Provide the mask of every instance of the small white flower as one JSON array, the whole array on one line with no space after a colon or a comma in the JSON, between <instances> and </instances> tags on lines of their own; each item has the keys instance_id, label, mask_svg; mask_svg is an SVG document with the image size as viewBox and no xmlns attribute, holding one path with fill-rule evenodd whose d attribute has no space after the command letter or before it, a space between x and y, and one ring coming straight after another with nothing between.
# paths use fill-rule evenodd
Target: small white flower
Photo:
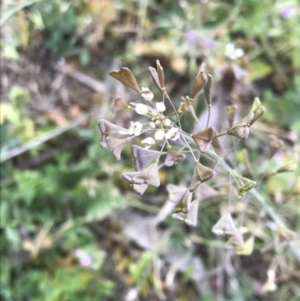
<instances>
[{"instance_id":1,"label":"small white flower","mask_svg":"<svg viewBox=\"0 0 300 301\"><path fill-rule=\"evenodd\" d=\"M244 50L240 48L235 48L235 45L232 43L228 43L226 46L225 51L225 55L231 59L234 60L242 56L243 56L244 52Z\"/></svg>"},{"instance_id":2,"label":"small white flower","mask_svg":"<svg viewBox=\"0 0 300 301\"><path fill-rule=\"evenodd\" d=\"M147 137L149 138L146 138L140 142L145 146L146 150L147 149L151 147L151 146L155 144L155 142L153 138L151 137Z\"/></svg>"},{"instance_id":3,"label":"small white flower","mask_svg":"<svg viewBox=\"0 0 300 301\"><path fill-rule=\"evenodd\" d=\"M172 140L176 140L180 138L180 134L178 130L179 129L174 127L172 128L165 134L165 138L169 140L169 139Z\"/></svg>"},{"instance_id":4,"label":"small white flower","mask_svg":"<svg viewBox=\"0 0 300 301\"><path fill-rule=\"evenodd\" d=\"M159 141L164 139L165 134L163 130L157 130L154 135L154 139L156 140L160 140Z\"/></svg>"},{"instance_id":5,"label":"small white flower","mask_svg":"<svg viewBox=\"0 0 300 301\"><path fill-rule=\"evenodd\" d=\"M150 91L148 87L142 87L141 95L144 99L144 100L148 101L152 101L153 97L154 99L154 94Z\"/></svg>"},{"instance_id":6,"label":"small white flower","mask_svg":"<svg viewBox=\"0 0 300 301\"><path fill-rule=\"evenodd\" d=\"M155 130L156 126L155 122L150 122L149 125L153 130L154 128Z\"/></svg>"},{"instance_id":7,"label":"small white flower","mask_svg":"<svg viewBox=\"0 0 300 301\"><path fill-rule=\"evenodd\" d=\"M122 130L118 132L122 135L130 135L139 136L141 134L142 128L143 127L141 123L139 122L132 122L132 120L130 126L128 130Z\"/></svg>"},{"instance_id":8,"label":"small white flower","mask_svg":"<svg viewBox=\"0 0 300 301\"><path fill-rule=\"evenodd\" d=\"M172 123L170 119L167 118L163 121L163 125L167 127L169 127Z\"/></svg>"},{"instance_id":9,"label":"small white flower","mask_svg":"<svg viewBox=\"0 0 300 301\"><path fill-rule=\"evenodd\" d=\"M165 106L164 102L157 102L156 104L156 108L158 112L164 112L166 110L166 106Z\"/></svg>"},{"instance_id":10,"label":"small white flower","mask_svg":"<svg viewBox=\"0 0 300 301\"><path fill-rule=\"evenodd\" d=\"M141 123L139 122L132 122L131 120L131 127L130 125L129 131L131 131L133 135L138 136L141 134L142 128L143 127Z\"/></svg>"},{"instance_id":11,"label":"small white flower","mask_svg":"<svg viewBox=\"0 0 300 301\"><path fill-rule=\"evenodd\" d=\"M150 108L146 105L142 104L137 104L135 108L136 113L140 115L146 115L148 113L149 109Z\"/></svg>"}]
</instances>

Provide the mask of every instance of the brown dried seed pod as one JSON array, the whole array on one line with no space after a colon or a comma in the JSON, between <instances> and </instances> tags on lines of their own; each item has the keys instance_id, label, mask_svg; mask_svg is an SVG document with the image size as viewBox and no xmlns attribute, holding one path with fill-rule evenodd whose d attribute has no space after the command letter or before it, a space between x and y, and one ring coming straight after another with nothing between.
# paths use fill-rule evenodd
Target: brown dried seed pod
<instances>
[{"instance_id":1,"label":"brown dried seed pod","mask_svg":"<svg viewBox=\"0 0 300 301\"><path fill-rule=\"evenodd\" d=\"M155 68L151 67L148 68L148 69L152 78L154 83L159 90L162 91L162 89L158 74Z\"/></svg>"},{"instance_id":2,"label":"brown dried seed pod","mask_svg":"<svg viewBox=\"0 0 300 301\"><path fill-rule=\"evenodd\" d=\"M213 79L211 74L207 74L207 83L204 87L205 98L208 106L210 106L212 101L213 84Z\"/></svg>"},{"instance_id":3,"label":"brown dried seed pod","mask_svg":"<svg viewBox=\"0 0 300 301\"><path fill-rule=\"evenodd\" d=\"M153 150L146 149L136 145L133 145L131 149L131 150L133 157L134 163L134 167L136 171L139 171L143 169L155 160L161 155L161 152Z\"/></svg>"},{"instance_id":4,"label":"brown dried seed pod","mask_svg":"<svg viewBox=\"0 0 300 301\"><path fill-rule=\"evenodd\" d=\"M249 131L249 127L250 123L254 116L254 112L248 114L248 115L238 122L226 132L229 135L231 135L241 139L245 139L248 138L250 130Z\"/></svg>"},{"instance_id":5,"label":"brown dried seed pod","mask_svg":"<svg viewBox=\"0 0 300 301\"><path fill-rule=\"evenodd\" d=\"M157 71L159 79L160 85L162 89L165 89L164 77L164 73L163 68L160 63L159 60L156 60Z\"/></svg>"},{"instance_id":6,"label":"brown dried seed pod","mask_svg":"<svg viewBox=\"0 0 300 301\"><path fill-rule=\"evenodd\" d=\"M126 67L123 67L119 70L115 70L110 72L109 75L121 82L123 84L134 90L139 93L141 92L141 90L139 86L135 77L130 69Z\"/></svg>"},{"instance_id":7,"label":"brown dried seed pod","mask_svg":"<svg viewBox=\"0 0 300 301\"><path fill-rule=\"evenodd\" d=\"M112 113L115 113L128 108L129 107L127 103L120 97L119 96L117 97L113 100L113 104L111 109Z\"/></svg>"},{"instance_id":8,"label":"brown dried seed pod","mask_svg":"<svg viewBox=\"0 0 300 301\"><path fill-rule=\"evenodd\" d=\"M248 126L240 126L238 127L234 127L228 130L227 133L229 135L234 136L240 139L247 139L249 135L250 131Z\"/></svg>"},{"instance_id":9,"label":"brown dried seed pod","mask_svg":"<svg viewBox=\"0 0 300 301\"><path fill-rule=\"evenodd\" d=\"M202 153L206 153L209 149L212 142L213 137L216 133L216 129L214 127L210 127L205 130L192 135L191 137L192 137L199 149Z\"/></svg>"},{"instance_id":10,"label":"brown dried seed pod","mask_svg":"<svg viewBox=\"0 0 300 301\"><path fill-rule=\"evenodd\" d=\"M208 74L207 77L208 80L206 86L205 84L204 91L206 100L208 108L208 114L206 127L208 127L209 122L210 118L211 108L212 99L213 85L213 79L211 74Z\"/></svg>"},{"instance_id":11,"label":"brown dried seed pod","mask_svg":"<svg viewBox=\"0 0 300 301\"><path fill-rule=\"evenodd\" d=\"M176 151L172 149L169 149L165 160L164 164L169 167L172 166L177 163L183 161L186 157L186 155L182 153Z\"/></svg>"},{"instance_id":12,"label":"brown dried seed pod","mask_svg":"<svg viewBox=\"0 0 300 301\"><path fill-rule=\"evenodd\" d=\"M193 100L202 89L204 88L208 81L207 75L202 70L204 65L202 64L199 69L199 71L195 79L192 89L190 98Z\"/></svg>"}]
</instances>

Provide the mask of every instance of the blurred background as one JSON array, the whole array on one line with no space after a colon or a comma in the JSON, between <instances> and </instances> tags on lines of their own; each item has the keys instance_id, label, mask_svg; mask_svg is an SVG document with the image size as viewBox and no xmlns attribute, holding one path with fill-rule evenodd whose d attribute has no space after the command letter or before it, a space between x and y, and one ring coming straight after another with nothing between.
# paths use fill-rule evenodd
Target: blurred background
<instances>
[{"instance_id":1,"label":"blurred background","mask_svg":"<svg viewBox=\"0 0 300 301\"><path fill-rule=\"evenodd\" d=\"M1 204L1 285L0 300L15 301L23 300L64 301L68 300L135 301L178 300L214 301L224 300L300 301L300 246L298 233L300 228L300 168L267 178L265 172L299 155L300 115L300 6L298 0L227 0L223 1L147 0L7 0L1 2L1 92L0 115L1 146L0 150ZM230 184L225 176L209 184L211 189L203 193L198 216L198 227L192 228L172 219L168 211L160 211L168 198L167 183L185 184L189 181L192 168L190 162L160 170L161 187L149 190L142 197L134 194L131 187L121 179L121 173L133 170L130 147L124 148L121 161L116 161L109 150L99 147L100 134L97 128L98 119L103 118L127 127L131 117L123 113L111 114L112 101L118 94L128 102L137 96L108 76L109 71L126 66L132 70L141 86L155 89L148 71L149 66L155 66L156 59L160 60L165 72L167 92L178 106L181 96L188 94L201 63L205 62L207 71L214 76L215 85L211 124L220 129L226 105L234 104L242 117L249 110L255 96L259 96L266 109L265 115L255 126L247 142L234 144L235 169L243 174L249 170L258 184L261 201L235 202L232 209L237 215L242 214L256 242L245 253L238 255L225 248L225 239L214 236L210 231L228 198ZM200 95L195 108L201 119L206 113L204 97ZM271 136L281 140L280 145L270 157ZM190 117L182 119L185 130L194 132ZM160 221L152 226L155 219Z\"/></svg>"}]
</instances>

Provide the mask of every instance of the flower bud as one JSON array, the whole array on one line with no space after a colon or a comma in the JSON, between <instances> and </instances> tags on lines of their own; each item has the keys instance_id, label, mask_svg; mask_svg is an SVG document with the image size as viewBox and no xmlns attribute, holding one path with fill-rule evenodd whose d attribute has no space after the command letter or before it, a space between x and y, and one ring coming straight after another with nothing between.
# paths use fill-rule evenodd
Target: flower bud
<instances>
[{"instance_id":1,"label":"flower bud","mask_svg":"<svg viewBox=\"0 0 300 301\"><path fill-rule=\"evenodd\" d=\"M165 120L164 118L163 125L166 127L170 127L172 123L170 119L166 118Z\"/></svg>"},{"instance_id":2,"label":"flower bud","mask_svg":"<svg viewBox=\"0 0 300 301\"><path fill-rule=\"evenodd\" d=\"M149 124L150 128L155 129L156 127L156 126L155 122L150 122Z\"/></svg>"},{"instance_id":3,"label":"flower bud","mask_svg":"<svg viewBox=\"0 0 300 301\"><path fill-rule=\"evenodd\" d=\"M153 138L152 137L148 137L141 141L141 144L145 146L146 149L151 147L151 146L155 145L155 142Z\"/></svg>"},{"instance_id":4,"label":"flower bud","mask_svg":"<svg viewBox=\"0 0 300 301\"><path fill-rule=\"evenodd\" d=\"M149 109L150 108L146 105L142 104L137 104L135 107L135 112L140 115L146 115L148 113Z\"/></svg>"},{"instance_id":5,"label":"flower bud","mask_svg":"<svg viewBox=\"0 0 300 301\"><path fill-rule=\"evenodd\" d=\"M170 140L174 140L174 141L179 139L180 138L180 134L179 133L178 128L172 127L174 128L172 128L169 130L168 131L165 135L165 138L169 140L170 138Z\"/></svg>"},{"instance_id":6,"label":"flower bud","mask_svg":"<svg viewBox=\"0 0 300 301\"><path fill-rule=\"evenodd\" d=\"M148 89L150 88L144 87L143 87L140 93L144 100L149 101L149 102L152 101L153 97L154 99L154 94Z\"/></svg>"},{"instance_id":7,"label":"flower bud","mask_svg":"<svg viewBox=\"0 0 300 301\"><path fill-rule=\"evenodd\" d=\"M158 102L157 101L156 106L157 111L161 113L165 111L166 110L166 106L165 106L164 102Z\"/></svg>"},{"instance_id":8,"label":"flower bud","mask_svg":"<svg viewBox=\"0 0 300 301\"><path fill-rule=\"evenodd\" d=\"M160 141L164 139L165 133L163 130L157 130L154 135L154 139Z\"/></svg>"}]
</instances>

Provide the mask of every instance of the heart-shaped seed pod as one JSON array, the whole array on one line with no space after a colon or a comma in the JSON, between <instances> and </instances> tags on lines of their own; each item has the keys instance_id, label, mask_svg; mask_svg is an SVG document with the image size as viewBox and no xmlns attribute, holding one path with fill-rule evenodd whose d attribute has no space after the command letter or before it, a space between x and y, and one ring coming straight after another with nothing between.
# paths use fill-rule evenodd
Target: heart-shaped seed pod
<instances>
[{"instance_id":1,"label":"heart-shaped seed pod","mask_svg":"<svg viewBox=\"0 0 300 301\"><path fill-rule=\"evenodd\" d=\"M132 89L139 93L141 92L141 90L139 86L135 77L130 69L126 67L123 67L119 70L115 70L110 72L109 75L116 79L126 86L127 86Z\"/></svg>"}]
</instances>

